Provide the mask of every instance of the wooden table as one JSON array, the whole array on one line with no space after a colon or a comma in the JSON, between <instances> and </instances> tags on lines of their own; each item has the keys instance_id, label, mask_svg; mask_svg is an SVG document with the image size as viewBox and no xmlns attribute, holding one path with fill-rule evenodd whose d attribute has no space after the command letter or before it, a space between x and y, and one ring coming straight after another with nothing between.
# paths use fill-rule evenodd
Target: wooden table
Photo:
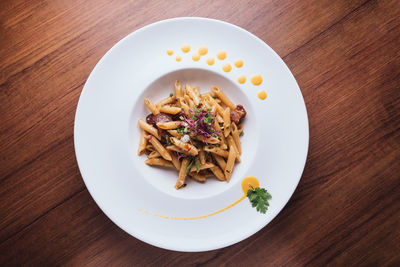
<instances>
[{"instance_id":1,"label":"wooden table","mask_svg":"<svg viewBox=\"0 0 400 267\"><path fill-rule=\"evenodd\" d=\"M1 113L0 218L0 266L29 264L46 266L63 265L169 265L173 266L197 264L250 266L257 265L392 265L400 265L399 192L400 188L400 2L396 0L368 1L331 0L221 1L132 1L120 0L112 1L62 0L44 1L2 0L0 4L0 109ZM306 102L310 126L310 143L307 163L300 184L284 210L267 226L252 237L230 247L203 253L183 253L163 250L144 243L128 235L109 220L94 202L83 183L75 158L73 139L74 116L79 96L89 73L106 51L127 34L152 22L178 16L202 16L228 21L252 32L269 44L283 59L296 77Z\"/></svg>"}]
</instances>

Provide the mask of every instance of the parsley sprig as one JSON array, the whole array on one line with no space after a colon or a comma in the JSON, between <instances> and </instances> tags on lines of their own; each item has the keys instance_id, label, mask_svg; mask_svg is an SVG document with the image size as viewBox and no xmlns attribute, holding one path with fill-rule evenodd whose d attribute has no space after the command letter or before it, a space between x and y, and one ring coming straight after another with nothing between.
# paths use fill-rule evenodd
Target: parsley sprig
<instances>
[{"instance_id":1,"label":"parsley sprig","mask_svg":"<svg viewBox=\"0 0 400 267\"><path fill-rule=\"evenodd\" d=\"M268 199L269 201L272 197L271 194L267 192L268 191L264 188L259 188L261 187L254 188L251 186L247 193L247 197L248 197L252 205L252 207L255 207L258 212L265 214L268 209L269 205Z\"/></svg>"}]
</instances>

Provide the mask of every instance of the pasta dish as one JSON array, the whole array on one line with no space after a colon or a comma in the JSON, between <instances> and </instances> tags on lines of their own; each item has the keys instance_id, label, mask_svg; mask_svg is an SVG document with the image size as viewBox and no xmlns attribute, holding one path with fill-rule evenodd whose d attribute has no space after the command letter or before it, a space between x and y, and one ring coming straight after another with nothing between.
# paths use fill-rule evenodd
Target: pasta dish
<instances>
[{"instance_id":1,"label":"pasta dish","mask_svg":"<svg viewBox=\"0 0 400 267\"><path fill-rule=\"evenodd\" d=\"M243 105L235 105L222 90L214 85L209 92L201 94L198 87L192 87L187 83L183 89L180 81L175 81L174 92L156 104L146 97L143 101L151 113L144 119L139 119L138 123L141 129L141 133L138 151L138 155L147 154L146 164L152 166L168 167L175 168L178 172L178 177L175 186L176 190L186 186L186 176L198 182L205 182L208 177L215 176L218 180L229 182L235 163L241 161L240 155L242 151L240 138L243 134L243 118L247 115Z\"/></svg>"}]
</instances>

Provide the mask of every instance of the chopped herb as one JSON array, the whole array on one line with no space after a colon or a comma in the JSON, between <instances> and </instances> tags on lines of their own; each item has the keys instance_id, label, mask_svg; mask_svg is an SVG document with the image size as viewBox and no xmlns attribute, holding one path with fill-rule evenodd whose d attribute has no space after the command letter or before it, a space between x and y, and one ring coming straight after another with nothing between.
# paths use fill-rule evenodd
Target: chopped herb
<instances>
[{"instance_id":1,"label":"chopped herb","mask_svg":"<svg viewBox=\"0 0 400 267\"><path fill-rule=\"evenodd\" d=\"M189 175L187 174L189 173L191 168L193 164L193 158L188 159L190 160L190 162L187 167L186 170L186 171L185 175Z\"/></svg>"},{"instance_id":2,"label":"chopped herb","mask_svg":"<svg viewBox=\"0 0 400 267\"><path fill-rule=\"evenodd\" d=\"M205 109L209 112L211 112L211 108L209 108Z\"/></svg>"},{"instance_id":3,"label":"chopped herb","mask_svg":"<svg viewBox=\"0 0 400 267\"><path fill-rule=\"evenodd\" d=\"M268 209L269 205L268 199L269 200L273 197L269 194L265 188L261 188L259 187L255 188L251 187L252 188L248 190L247 195L252 205L252 207L255 207L258 212L265 214Z\"/></svg>"},{"instance_id":4,"label":"chopped herb","mask_svg":"<svg viewBox=\"0 0 400 267\"><path fill-rule=\"evenodd\" d=\"M215 99L217 97L215 95L211 95L213 96L211 97Z\"/></svg>"},{"instance_id":5,"label":"chopped herb","mask_svg":"<svg viewBox=\"0 0 400 267\"><path fill-rule=\"evenodd\" d=\"M244 131L242 130L239 135L240 137L244 136Z\"/></svg>"},{"instance_id":6,"label":"chopped herb","mask_svg":"<svg viewBox=\"0 0 400 267\"><path fill-rule=\"evenodd\" d=\"M169 93L171 94L168 96L172 97L173 95L173 93Z\"/></svg>"},{"instance_id":7,"label":"chopped herb","mask_svg":"<svg viewBox=\"0 0 400 267\"><path fill-rule=\"evenodd\" d=\"M181 110L184 110L183 106L182 108L181 106Z\"/></svg>"},{"instance_id":8,"label":"chopped herb","mask_svg":"<svg viewBox=\"0 0 400 267\"><path fill-rule=\"evenodd\" d=\"M197 157L195 161L196 171L199 172L200 168L200 162L198 158Z\"/></svg>"}]
</instances>

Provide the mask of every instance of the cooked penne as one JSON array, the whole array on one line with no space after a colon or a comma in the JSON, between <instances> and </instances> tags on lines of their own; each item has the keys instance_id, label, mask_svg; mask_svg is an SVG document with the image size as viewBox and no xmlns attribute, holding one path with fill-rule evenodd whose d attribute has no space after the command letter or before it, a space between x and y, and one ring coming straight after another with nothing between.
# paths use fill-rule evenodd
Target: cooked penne
<instances>
[{"instance_id":1,"label":"cooked penne","mask_svg":"<svg viewBox=\"0 0 400 267\"><path fill-rule=\"evenodd\" d=\"M210 152L217 155L221 156L225 158L228 158L229 152L220 148L216 147L205 146L204 149L204 151Z\"/></svg>"},{"instance_id":2,"label":"cooked penne","mask_svg":"<svg viewBox=\"0 0 400 267\"><path fill-rule=\"evenodd\" d=\"M186 85L186 91L189 96L193 101L196 106L199 105L200 101L200 98L199 97L190 86L191 85Z\"/></svg>"},{"instance_id":3,"label":"cooked penne","mask_svg":"<svg viewBox=\"0 0 400 267\"><path fill-rule=\"evenodd\" d=\"M145 162L147 165L154 166L170 167L174 167L172 163L164 159L160 158L150 158L145 161Z\"/></svg>"},{"instance_id":4,"label":"cooked penne","mask_svg":"<svg viewBox=\"0 0 400 267\"><path fill-rule=\"evenodd\" d=\"M182 97L181 83L178 81L176 81L174 86L175 96L177 98Z\"/></svg>"},{"instance_id":5,"label":"cooked penne","mask_svg":"<svg viewBox=\"0 0 400 267\"><path fill-rule=\"evenodd\" d=\"M242 152L241 147L240 134L238 129L235 123L233 123L231 124L232 136L235 142L237 150L238 150L240 156Z\"/></svg>"},{"instance_id":6,"label":"cooked penne","mask_svg":"<svg viewBox=\"0 0 400 267\"><path fill-rule=\"evenodd\" d=\"M154 158L156 158L161 157L160 153L157 151L152 151L148 156L149 159Z\"/></svg>"},{"instance_id":7,"label":"cooked penne","mask_svg":"<svg viewBox=\"0 0 400 267\"><path fill-rule=\"evenodd\" d=\"M138 121L140 128L154 136L158 139L160 140L161 138L159 135L157 130L152 126L141 119L138 120Z\"/></svg>"},{"instance_id":8,"label":"cooked penne","mask_svg":"<svg viewBox=\"0 0 400 267\"><path fill-rule=\"evenodd\" d=\"M176 155L176 153L170 153L172 159L172 163L177 170L180 170L181 164Z\"/></svg>"},{"instance_id":9,"label":"cooked penne","mask_svg":"<svg viewBox=\"0 0 400 267\"><path fill-rule=\"evenodd\" d=\"M200 148L199 153L199 159L201 164L205 164L206 162L205 152L203 148Z\"/></svg>"},{"instance_id":10,"label":"cooked penne","mask_svg":"<svg viewBox=\"0 0 400 267\"><path fill-rule=\"evenodd\" d=\"M213 154L213 157L222 170L225 170L226 164L225 160L220 156L215 154Z\"/></svg>"},{"instance_id":11,"label":"cooked penne","mask_svg":"<svg viewBox=\"0 0 400 267\"><path fill-rule=\"evenodd\" d=\"M214 164L210 162L206 162L208 163L202 164L199 166L199 171L202 170L208 169L216 166L214 165L216 164ZM190 170L190 172L197 172L197 170L196 166L193 166L193 164Z\"/></svg>"},{"instance_id":12,"label":"cooked penne","mask_svg":"<svg viewBox=\"0 0 400 267\"><path fill-rule=\"evenodd\" d=\"M174 85L174 92L168 97L153 103L149 98L144 98L144 102L151 113L144 120L139 118L138 123L141 131L137 155L146 154L147 158L146 165L173 168L179 172L175 185L176 190L186 186L186 177L190 177L189 183L195 181L202 183L207 182L207 177L214 176L221 181L227 181L231 179L235 163L241 161L242 146L240 138L244 123L237 125L236 122L241 122L246 113L242 105L236 106L225 94L222 90L214 86L209 92L201 93L198 87L187 84L183 89L180 82L176 81Z\"/></svg>"},{"instance_id":13,"label":"cooked penne","mask_svg":"<svg viewBox=\"0 0 400 267\"><path fill-rule=\"evenodd\" d=\"M225 169L224 170L225 177L228 182L229 182L230 178L233 168L236 157L235 149L231 146L229 148L229 153Z\"/></svg>"},{"instance_id":14,"label":"cooked penne","mask_svg":"<svg viewBox=\"0 0 400 267\"><path fill-rule=\"evenodd\" d=\"M178 107L166 106L161 106L159 110L164 113L172 114L174 115L180 113L182 109Z\"/></svg>"},{"instance_id":15,"label":"cooked penne","mask_svg":"<svg viewBox=\"0 0 400 267\"><path fill-rule=\"evenodd\" d=\"M168 130L168 133L172 135L174 137L180 137L181 135L175 130Z\"/></svg>"},{"instance_id":16,"label":"cooked penne","mask_svg":"<svg viewBox=\"0 0 400 267\"><path fill-rule=\"evenodd\" d=\"M217 166L211 168L210 169L217 178L218 179L221 181L226 181L226 179L223 173L219 167Z\"/></svg>"},{"instance_id":17,"label":"cooked penne","mask_svg":"<svg viewBox=\"0 0 400 267\"><path fill-rule=\"evenodd\" d=\"M170 104L176 101L174 100L176 99L174 95L172 96L170 96L162 100L156 104L156 107L159 109L161 109L159 108L167 104ZM163 111L160 110L162 113Z\"/></svg>"},{"instance_id":18,"label":"cooked penne","mask_svg":"<svg viewBox=\"0 0 400 267\"><path fill-rule=\"evenodd\" d=\"M196 137L196 139L202 142L210 144L218 144L222 142L217 138L210 136L212 137L207 137L207 138L202 135L200 135Z\"/></svg>"},{"instance_id":19,"label":"cooked penne","mask_svg":"<svg viewBox=\"0 0 400 267\"><path fill-rule=\"evenodd\" d=\"M227 138L228 143L229 147L232 147L235 151L236 156L236 160L239 162L241 162L240 156L237 148L236 147L236 143L235 143L233 138L232 135L229 135Z\"/></svg>"},{"instance_id":20,"label":"cooked penne","mask_svg":"<svg viewBox=\"0 0 400 267\"><path fill-rule=\"evenodd\" d=\"M220 100L228 107L233 110L237 107L236 106L225 94L222 90L215 86L214 85L211 89Z\"/></svg>"},{"instance_id":21,"label":"cooked penne","mask_svg":"<svg viewBox=\"0 0 400 267\"><path fill-rule=\"evenodd\" d=\"M224 135L218 122L216 121L215 120L214 127L215 129L220 132L221 143L220 144L221 149L227 149L226 141Z\"/></svg>"},{"instance_id":22,"label":"cooked penne","mask_svg":"<svg viewBox=\"0 0 400 267\"><path fill-rule=\"evenodd\" d=\"M155 115L159 114L160 113L157 107L156 106L150 99L146 98L145 97L144 102L150 111Z\"/></svg>"},{"instance_id":23,"label":"cooked penne","mask_svg":"<svg viewBox=\"0 0 400 267\"><path fill-rule=\"evenodd\" d=\"M206 180L206 176L203 174L198 173L194 172L190 172L192 173L189 173L189 176L193 179L199 182L205 182Z\"/></svg>"},{"instance_id":24,"label":"cooked penne","mask_svg":"<svg viewBox=\"0 0 400 267\"><path fill-rule=\"evenodd\" d=\"M230 126L231 122L230 117L230 110L228 106L224 111L223 115L224 127L224 136L227 137L229 135L230 131Z\"/></svg>"},{"instance_id":25,"label":"cooked penne","mask_svg":"<svg viewBox=\"0 0 400 267\"><path fill-rule=\"evenodd\" d=\"M161 122L157 123L157 127L158 127L165 130L171 130L176 129L181 126L182 122L180 121L171 121L169 122Z\"/></svg>"},{"instance_id":26,"label":"cooked penne","mask_svg":"<svg viewBox=\"0 0 400 267\"><path fill-rule=\"evenodd\" d=\"M148 143L148 139L146 137L146 133L142 128L141 132L139 145L137 154L139 155L143 154L146 149L147 143Z\"/></svg>"},{"instance_id":27,"label":"cooked penne","mask_svg":"<svg viewBox=\"0 0 400 267\"><path fill-rule=\"evenodd\" d=\"M184 186L185 186L186 172L186 170L188 166L189 162L187 158L184 158L182 161L181 168L179 172L178 178L176 183L175 188L178 189Z\"/></svg>"},{"instance_id":28,"label":"cooked penne","mask_svg":"<svg viewBox=\"0 0 400 267\"><path fill-rule=\"evenodd\" d=\"M156 138L150 138L149 141L160 154L164 159L170 161L172 160L171 156L168 151L164 147Z\"/></svg>"},{"instance_id":29,"label":"cooked penne","mask_svg":"<svg viewBox=\"0 0 400 267\"><path fill-rule=\"evenodd\" d=\"M176 147L178 147L184 151L183 153L193 156L198 155L198 149L194 146L193 145L182 141L174 137L170 137L171 141Z\"/></svg>"}]
</instances>

